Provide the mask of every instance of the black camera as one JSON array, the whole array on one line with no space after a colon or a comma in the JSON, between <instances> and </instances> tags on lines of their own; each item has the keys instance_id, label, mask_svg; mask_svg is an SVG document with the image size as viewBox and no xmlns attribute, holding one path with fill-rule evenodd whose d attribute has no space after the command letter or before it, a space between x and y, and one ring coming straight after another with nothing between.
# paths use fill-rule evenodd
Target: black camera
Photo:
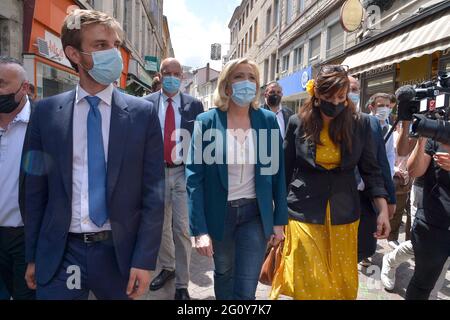
<instances>
[{"instance_id":1,"label":"black camera","mask_svg":"<svg viewBox=\"0 0 450 320\"><path fill-rule=\"evenodd\" d=\"M437 102L437 97L443 94L450 94L450 74L446 72L439 72L438 77L436 81L429 81L413 87L409 85L401 87L396 91L396 95L398 102L398 119L401 121L413 121L413 114L425 114L429 118L433 119L436 113L445 113L448 106L448 102L446 103L441 98ZM437 117L434 119L438 119L441 117Z\"/></svg>"},{"instance_id":2,"label":"black camera","mask_svg":"<svg viewBox=\"0 0 450 320\"><path fill-rule=\"evenodd\" d=\"M450 144L450 124L449 120L450 112L450 79L448 73L439 74L437 86L433 83L431 87L426 87L430 83L426 83L421 87L416 89L416 98L422 98L419 103L419 112L414 114L413 115L413 122L410 135L413 137L426 137L445 144Z\"/></svg>"}]
</instances>

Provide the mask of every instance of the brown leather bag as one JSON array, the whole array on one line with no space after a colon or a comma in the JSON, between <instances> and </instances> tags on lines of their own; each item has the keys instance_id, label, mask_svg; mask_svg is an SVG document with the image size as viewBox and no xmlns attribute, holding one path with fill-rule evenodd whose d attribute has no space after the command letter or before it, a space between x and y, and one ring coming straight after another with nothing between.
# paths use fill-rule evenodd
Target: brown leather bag
<instances>
[{"instance_id":1,"label":"brown leather bag","mask_svg":"<svg viewBox=\"0 0 450 320\"><path fill-rule=\"evenodd\" d=\"M281 263L283 249L284 243L284 239L276 246L268 246L265 259L261 269L259 280L261 283L266 285L271 286L276 271Z\"/></svg>"}]
</instances>

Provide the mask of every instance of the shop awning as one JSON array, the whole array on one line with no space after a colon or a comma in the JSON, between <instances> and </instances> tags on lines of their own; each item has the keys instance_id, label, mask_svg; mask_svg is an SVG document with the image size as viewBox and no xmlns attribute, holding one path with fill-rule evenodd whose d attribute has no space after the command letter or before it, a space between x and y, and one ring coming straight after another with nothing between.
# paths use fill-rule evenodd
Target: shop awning
<instances>
[{"instance_id":1,"label":"shop awning","mask_svg":"<svg viewBox=\"0 0 450 320\"><path fill-rule=\"evenodd\" d=\"M346 58L341 65L348 65L352 74L361 73L367 71L425 55L438 51L450 48L450 12L448 10L423 20L414 25L401 30L386 38L383 38L366 48L361 50Z\"/></svg>"},{"instance_id":2,"label":"shop awning","mask_svg":"<svg viewBox=\"0 0 450 320\"><path fill-rule=\"evenodd\" d=\"M134 75L133 74L129 74L129 80L127 84L128 85L132 84L130 83L135 83L139 86L147 90L151 90L151 86L146 83L138 78Z\"/></svg>"}]
</instances>

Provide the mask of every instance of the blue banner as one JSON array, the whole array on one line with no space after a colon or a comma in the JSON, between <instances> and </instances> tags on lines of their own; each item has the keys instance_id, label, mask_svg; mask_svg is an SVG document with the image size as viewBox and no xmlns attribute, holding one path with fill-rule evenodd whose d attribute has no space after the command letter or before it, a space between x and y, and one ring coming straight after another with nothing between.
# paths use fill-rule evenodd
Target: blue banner
<instances>
[{"instance_id":1,"label":"blue banner","mask_svg":"<svg viewBox=\"0 0 450 320\"><path fill-rule=\"evenodd\" d=\"M281 86L283 90L283 96L289 96L301 93L306 91L306 85L308 81L312 78L312 68L313 67L309 66L298 71L288 76L283 78L278 81Z\"/></svg>"}]
</instances>

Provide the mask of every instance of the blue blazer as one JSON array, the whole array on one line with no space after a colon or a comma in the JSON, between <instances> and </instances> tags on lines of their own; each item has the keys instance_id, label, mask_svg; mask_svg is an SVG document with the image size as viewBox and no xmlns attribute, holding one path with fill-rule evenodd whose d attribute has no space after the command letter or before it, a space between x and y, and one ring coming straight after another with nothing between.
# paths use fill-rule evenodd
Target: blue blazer
<instances>
[{"instance_id":1,"label":"blue blazer","mask_svg":"<svg viewBox=\"0 0 450 320\"><path fill-rule=\"evenodd\" d=\"M227 113L217 109L213 109L198 116L196 122L186 169L188 200L191 234L195 236L209 234L214 240L221 240L223 237L225 217L227 213L228 185L228 167L226 163L226 143ZM255 183L257 200L266 237L272 234L274 225L286 225L288 220L284 166L283 144L275 114L270 111L262 109L255 110L250 108L251 127L256 130L256 145L257 157L255 167ZM213 132L216 128L223 138L222 148L218 147L214 154L220 163L206 164L203 160L202 163L195 162L195 154L204 151L206 147L211 148L217 146L216 137ZM278 158L278 165L270 169L271 163L261 158L259 144L260 136L265 135L267 142L267 153L262 150L263 156L267 154L272 161ZM271 128L276 130L277 145L273 145L270 137ZM268 175L263 175L261 169L270 171ZM259 129L268 129L265 133Z\"/></svg>"},{"instance_id":2,"label":"blue blazer","mask_svg":"<svg viewBox=\"0 0 450 320\"><path fill-rule=\"evenodd\" d=\"M178 110L181 115L181 129L188 130L191 135L193 131L195 119L199 114L204 112L204 107L201 101L193 97L183 93L180 93L180 97L181 105ZM162 96L162 92L160 91L151 94L143 98L153 103L154 107L159 111Z\"/></svg>"},{"instance_id":3,"label":"blue blazer","mask_svg":"<svg viewBox=\"0 0 450 320\"><path fill-rule=\"evenodd\" d=\"M162 135L156 109L149 103L142 99L123 94L115 89L113 93L107 168L107 200L116 256L120 271L126 277L129 273L130 267L151 270L155 267L160 244L164 212L164 176ZM73 113L75 98L75 90L37 102L29 127L29 145L25 157L26 176L25 183L25 211L26 262L36 262L36 279L41 284L46 284L51 280L57 271L64 255L72 214L73 120Z\"/></svg>"}]
</instances>

